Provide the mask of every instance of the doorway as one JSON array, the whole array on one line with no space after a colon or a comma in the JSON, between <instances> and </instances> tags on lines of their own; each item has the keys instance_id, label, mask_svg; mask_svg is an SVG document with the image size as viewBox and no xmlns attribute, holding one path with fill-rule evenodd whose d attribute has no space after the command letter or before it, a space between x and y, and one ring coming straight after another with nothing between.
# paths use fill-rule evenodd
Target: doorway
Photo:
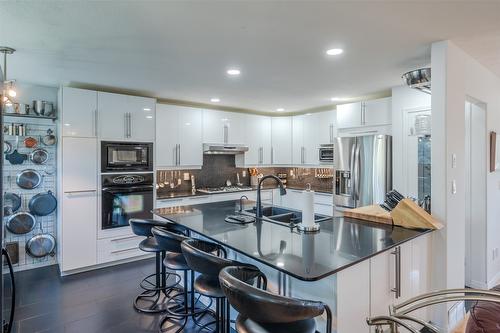
<instances>
[{"instance_id":1,"label":"doorway","mask_svg":"<svg viewBox=\"0 0 500 333\"><path fill-rule=\"evenodd\" d=\"M487 146L488 139L486 125L486 105L469 97L465 103L465 194L466 198L465 203L465 233L466 237L465 244L465 280L466 286L474 288L487 288L487 253L486 194L487 160Z\"/></svg>"}]
</instances>

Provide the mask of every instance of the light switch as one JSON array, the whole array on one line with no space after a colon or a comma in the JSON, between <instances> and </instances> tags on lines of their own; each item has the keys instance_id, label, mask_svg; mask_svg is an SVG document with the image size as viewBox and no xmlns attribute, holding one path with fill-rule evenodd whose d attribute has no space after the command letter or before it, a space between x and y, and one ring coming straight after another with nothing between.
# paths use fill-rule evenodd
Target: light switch
<instances>
[{"instance_id":1,"label":"light switch","mask_svg":"<svg viewBox=\"0 0 500 333\"><path fill-rule=\"evenodd\" d=\"M456 154L453 153L451 157L452 161L452 168L456 168L457 164L457 158Z\"/></svg>"},{"instance_id":2,"label":"light switch","mask_svg":"<svg viewBox=\"0 0 500 333\"><path fill-rule=\"evenodd\" d=\"M457 191L456 180L452 180L452 186L451 190L452 194L456 194Z\"/></svg>"}]
</instances>

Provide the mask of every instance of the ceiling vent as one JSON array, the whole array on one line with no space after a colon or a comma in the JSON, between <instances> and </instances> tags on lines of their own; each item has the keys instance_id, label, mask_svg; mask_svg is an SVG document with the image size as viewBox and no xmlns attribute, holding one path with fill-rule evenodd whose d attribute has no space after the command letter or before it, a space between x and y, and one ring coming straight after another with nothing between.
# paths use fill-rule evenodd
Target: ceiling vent
<instances>
[{"instance_id":1,"label":"ceiling vent","mask_svg":"<svg viewBox=\"0 0 500 333\"><path fill-rule=\"evenodd\" d=\"M431 94L431 68L423 68L419 69L413 70L402 75L402 78L406 84L411 88L417 89L428 94Z\"/></svg>"}]
</instances>

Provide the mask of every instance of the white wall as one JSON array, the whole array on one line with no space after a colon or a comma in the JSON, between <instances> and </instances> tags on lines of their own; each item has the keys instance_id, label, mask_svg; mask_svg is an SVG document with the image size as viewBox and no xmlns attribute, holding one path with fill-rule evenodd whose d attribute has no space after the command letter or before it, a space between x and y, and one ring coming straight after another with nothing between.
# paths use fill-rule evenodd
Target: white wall
<instances>
[{"instance_id":1,"label":"white wall","mask_svg":"<svg viewBox=\"0 0 500 333\"><path fill-rule=\"evenodd\" d=\"M400 86L392 88L392 124L393 146L393 187L396 189L402 189L405 187L404 182L406 175L406 169L403 162L405 157L403 144L404 140L403 136L405 135L403 127L403 115L405 110L422 109L431 108L431 96L418 90L410 88L406 86Z\"/></svg>"},{"instance_id":2,"label":"white wall","mask_svg":"<svg viewBox=\"0 0 500 333\"><path fill-rule=\"evenodd\" d=\"M465 223L465 126L464 107L467 97L471 97L486 104L488 130L500 130L500 79L485 68L449 40L432 44L432 194L433 214L445 223L446 228L434 234L433 250L435 255L433 282L434 289L464 287ZM500 204L500 192L499 188L500 172L487 174L487 244L477 244L473 246L488 246L487 277L491 283L500 270L499 260L492 261L492 249L500 246ZM457 194L452 193L452 180L456 181ZM452 154L456 154L456 167L452 169Z\"/></svg>"}]
</instances>

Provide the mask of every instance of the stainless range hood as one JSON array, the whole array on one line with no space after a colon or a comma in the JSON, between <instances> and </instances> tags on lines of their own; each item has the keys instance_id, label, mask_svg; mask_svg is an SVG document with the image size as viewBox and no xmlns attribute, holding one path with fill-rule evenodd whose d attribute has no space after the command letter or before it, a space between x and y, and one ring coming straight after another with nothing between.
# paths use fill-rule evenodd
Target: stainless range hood
<instances>
[{"instance_id":1,"label":"stainless range hood","mask_svg":"<svg viewBox=\"0 0 500 333\"><path fill-rule=\"evenodd\" d=\"M203 153L206 154L218 154L233 155L242 154L249 150L248 146L241 144L228 144L204 143L203 146Z\"/></svg>"}]
</instances>

